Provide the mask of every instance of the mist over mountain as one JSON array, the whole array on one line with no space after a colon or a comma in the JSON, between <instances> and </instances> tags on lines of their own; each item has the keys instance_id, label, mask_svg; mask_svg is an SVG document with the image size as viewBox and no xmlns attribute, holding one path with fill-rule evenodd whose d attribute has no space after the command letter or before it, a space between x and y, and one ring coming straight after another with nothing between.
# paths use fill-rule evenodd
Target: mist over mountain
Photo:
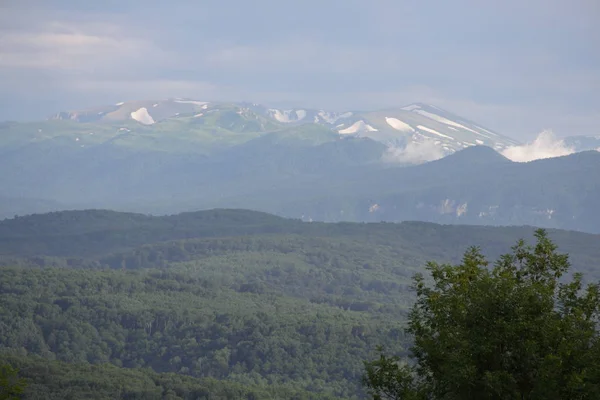
<instances>
[{"instance_id":1,"label":"mist over mountain","mask_svg":"<svg viewBox=\"0 0 600 400\"><path fill-rule=\"evenodd\" d=\"M27 123L4 123L0 128L0 168L11 173L0 176L0 217L73 208L104 208L160 214L224 207L246 208L309 220L338 221L391 221L418 220L447 223L507 225L533 225L598 232L594 202L599 199L597 171L600 167L600 153L574 153L598 148L596 138L580 137L558 139L546 131L531 143L523 143L432 105L417 103L391 110L333 112L315 109L277 109L253 103L218 103L179 98L175 99L125 102L78 111L60 112L43 121Z\"/></svg>"}]
</instances>

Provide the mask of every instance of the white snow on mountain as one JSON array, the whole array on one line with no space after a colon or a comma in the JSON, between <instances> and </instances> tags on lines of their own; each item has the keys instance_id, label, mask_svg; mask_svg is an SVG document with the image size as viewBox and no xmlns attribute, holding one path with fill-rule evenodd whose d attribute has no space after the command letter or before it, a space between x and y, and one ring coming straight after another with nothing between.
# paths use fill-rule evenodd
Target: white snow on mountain
<instances>
[{"instance_id":1,"label":"white snow on mountain","mask_svg":"<svg viewBox=\"0 0 600 400\"><path fill-rule=\"evenodd\" d=\"M368 131L373 132L378 131L377 129L369 125L362 120L359 120L354 123L350 126L344 129L338 130L338 133L343 134L351 134L356 133L360 131Z\"/></svg>"},{"instance_id":2,"label":"white snow on mountain","mask_svg":"<svg viewBox=\"0 0 600 400\"><path fill-rule=\"evenodd\" d=\"M405 107L403 107L400 109L407 111L411 111L422 108L420 107L422 106L415 104L411 105Z\"/></svg>"},{"instance_id":3,"label":"white snow on mountain","mask_svg":"<svg viewBox=\"0 0 600 400\"><path fill-rule=\"evenodd\" d=\"M405 132L414 132L415 130L408 124L396 118L388 117L385 118L385 119L388 125L397 130Z\"/></svg>"},{"instance_id":4,"label":"white snow on mountain","mask_svg":"<svg viewBox=\"0 0 600 400\"><path fill-rule=\"evenodd\" d=\"M182 104L191 104L199 106L202 106L208 104L208 102L191 100L174 100L174 102Z\"/></svg>"},{"instance_id":5,"label":"white snow on mountain","mask_svg":"<svg viewBox=\"0 0 600 400\"><path fill-rule=\"evenodd\" d=\"M124 102L120 102L115 104L116 106L120 106L124 104Z\"/></svg>"},{"instance_id":6,"label":"white snow on mountain","mask_svg":"<svg viewBox=\"0 0 600 400\"><path fill-rule=\"evenodd\" d=\"M494 136L498 136L499 135L486 129L480 126L476 126L476 128L489 134Z\"/></svg>"},{"instance_id":7,"label":"white snow on mountain","mask_svg":"<svg viewBox=\"0 0 600 400\"><path fill-rule=\"evenodd\" d=\"M449 139L453 140L455 139L447 135L441 133L435 130L421 125L417 125L417 128L424 131Z\"/></svg>"},{"instance_id":8,"label":"white snow on mountain","mask_svg":"<svg viewBox=\"0 0 600 400\"><path fill-rule=\"evenodd\" d=\"M432 119L443 124L451 126L469 131L479 135L485 136L480 133L463 125L450 120L441 116L420 109L412 111L431 119Z\"/></svg>"},{"instance_id":9,"label":"white snow on mountain","mask_svg":"<svg viewBox=\"0 0 600 400\"><path fill-rule=\"evenodd\" d=\"M297 122L305 118L307 114L305 110L283 110L283 111L276 109L269 109L270 114L278 121L284 123L288 123Z\"/></svg>"},{"instance_id":10,"label":"white snow on mountain","mask_svg":"<svg viewBox=\"0 0 600 400\"><path fill-rule=\"evenodd\" d=\"M338 120L347 118L351 116L352 116L352 112L346 112L342 114L340 114L324 111L322 110L318 112L317 116L315 116L315 122L319 121L318 117L319 117L324 121L330 124L334 124Z\"/></svg>"},{"instance_id":11,"label":"white snow on mountain","mask_svg":"<svg viewBox=\"0 0 600 400\"><path fill-rule=\"evenodd\" d=\"M131 118L137 121L142 124L146 125L150 125L155 123L154 119L152 117L148 112L148 110L144 107L141 108L135 111L130 114Z\"/></svg>"}]
</instances>

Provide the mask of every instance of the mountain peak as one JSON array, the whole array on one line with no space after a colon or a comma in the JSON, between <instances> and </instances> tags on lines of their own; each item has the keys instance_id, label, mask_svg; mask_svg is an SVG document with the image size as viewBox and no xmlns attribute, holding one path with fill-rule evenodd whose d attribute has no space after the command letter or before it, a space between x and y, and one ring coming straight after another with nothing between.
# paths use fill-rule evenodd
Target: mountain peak
<instances>
[{"instance_id":1,"label":"mountain peak","mask_svg":"<svg viewBox=\"0 0 600 400\"><path fill-rule=\"evenodd\" d=\"M419 109L430 110L434 110L444 112L446 111L434 105L429 104L421 102L416 102L405 106L400 109L407 111L411 111Z\"/></svg>"},{"instance_id":2,"label":"mountain peak","mask_svg":"<svg viewBox=\"0 0 600 400\"><path fill-rule=\"evenodd\" d=\"M116 129L121 129L125 123L128 127L143 125L150 129L156 124L163 126L165 120L176 120L181 129L199 130L205 132L219 131L264 133L306 125L313 125L326 128L344 137L365 137L381 143L391 148L406 148L410 145L429 148L434 147L437 155L448 155L469 147L481 145L488 146L498 151L517 144L514 140L431 104L418 102L399 108L370 111L357 111L335 112L319 109L303 108L281 109L253 103L218 103L194 100L189 98L170 98L161 100L145 100L121 102L107 106L78 111L65 112L55 115L53 119L66 119L78 122L97 123L117 125Z\"/></svg>"},{"instance_id":3,"label":"mountain peak","mask_svg":"<svg viewBox=\"0 0 600 400\"><path fill-rule=\"evenodd\" d=\"M490 147L481 145L479 146L473 146L466 148L435 162L438 163L447 163L456 166L486 166L511 163L513 162Z\"/></svg>"}]
</instances>

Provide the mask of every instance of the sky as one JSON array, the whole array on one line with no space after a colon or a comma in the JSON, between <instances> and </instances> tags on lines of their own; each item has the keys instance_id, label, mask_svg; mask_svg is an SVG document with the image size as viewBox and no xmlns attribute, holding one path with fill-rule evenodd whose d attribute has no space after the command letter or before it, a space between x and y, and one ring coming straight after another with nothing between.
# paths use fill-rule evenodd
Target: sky
<instances>
[{"instance_id":1,"label":"sky","mask_svg":"<svg viewBox=\"0 0 600 400\"><path fill-rule=\"evenodd\" d=\"M453 1L349 0L278 0L162 1L0 0L0 120L36 120L57 112L133 100L185 97L206 101L253 101L275 106L362 110L402 106L420 101L441 107L499 132L523 141L533 139L540 131L551 130L559 137L580 134L600 135L600 2L596 0L457 0Z\"/></svg>"}]
</instances>

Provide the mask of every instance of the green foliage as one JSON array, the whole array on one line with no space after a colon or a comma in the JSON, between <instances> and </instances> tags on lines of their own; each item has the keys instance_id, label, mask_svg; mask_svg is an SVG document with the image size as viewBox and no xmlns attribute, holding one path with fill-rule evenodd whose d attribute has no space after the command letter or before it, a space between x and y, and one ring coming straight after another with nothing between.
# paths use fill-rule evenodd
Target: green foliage
<instances>
[{"instance_id":1,"label":"green foliage","mask_svg":"<svg viewBox=\"0 0 600 400\"><path fill-rule=\"evenodd\" d=\"M394 332L395 324L374 313L346 310L335 305L321 304L275 292L260 282L231 285L219 282L226 274L212 278L197 270L174 267L163 271L151 270L133 271L6 268L0 269L0 300L4 307L0 319L0 345L23 355L38 355L47 359L75 363L109 363L128 368L149 368L158 372L170 372L199 377L209 377L259 385L286 383L295 388L350 397L356 392L361 370L361 360L372 354L375 342L391 343L399 337Z\"/></svg>"},{"instance_id":2,"label":"green foliage","mask_svg":"<svg viewBox=\"0 0 600 400\"><path fill-rule=\"evenodd\" d=\"M18 399L23 392L26 385L26 381L22 378L18 378L18 371L10 365L6 364L0 364L0 400L13 400Z\"/></svg>"},{"instance_id":3,"label":"green foliage","mask_svg":"<svg viewBox=\"0 0 600 400\"><path fill-rule=\"evenodd\" d=\"M519 241L511 253L501 257L491 269L477 248L469 249L460 265L429 263L428 269L433 279L433 286L428 285L423 276L417 275L415 279L417 301L409 317L408 332L414 336L414 345L411 350L415 365L399 365L399 358L381 355L379 360L367 363L364 381L375 399L594 399L600 398L600 334L598 327L600 312L600 290L598 284L583 285L581 274L575 274L570 283L561 279L569 268L568 255L556 253L556 246L542 229L536 232L537 244L532 248Z\"/></svg>"},{"instance_id":4,"label":"green foliage","mask_svg":"<svg viewBox=\"0 0 600 400\"><path fill-rule=\"evenodd\" d=\"M293 242L303 241L305 245L293 244L291 250L304 253L303 247L323 248L324 253L345 246L339 254L355 254L354 260L361 266L372 260L389 270L406 268L413 269L425 264L429 259L444 262L459 262L462 256L462 250L471 245L481 246L487 257L498 258L517 236L532 240L534 228L529 227L497 227L440 225L419 222L387 223L342 223L332 224L285 219L264 213L243 210L217 209L167 216L151 216L102 210L68 211L34 215L0 221L0 257L9 258L4 264L21 264L24 257L30 257L40 265L58 265L58 260L49 260L48 256L69 258L64 266L82 265L93 261L119 268L124 260L128 269L142 266L138 260L144 260L143 266L162 266L161 262L185 261L211 255L219 248L221 253L253 248L252 242L260 249L273 249L279 246L278 252L288 253L285 235ZM550 234L563 249L572 255L571 260L576 271L584 272L594 279L600 279L599 271L592 267L600 255L600 240L598 236L569 231L550 230ZM408 270L409 277L415 272Z\"/></svg>"},{"instance_id":5,"label":"green foliage","mask_svg":"<svg viewBox=\"0 0 600 400\"><path fill-rule=\"evenodd\" d=\"M214 382L213 396L228 385L261 394L255 398L270 398L266 390L283 390L272 398L320 398L325 397L360 398L365 394L360 385L364 359L375 357L378 343L402 356L410 344L403 328L414 299L410 279L429 260L458 263L467 244L481 244L486 255L496 258L517 237L534 237L532 228L502 228L436 225L416 222L397 224L307 223L244 210L217 210L160 217L96 210L33 215L0 222L0 296L0 358L18 368L31 384L27 397L47 392L58 398L89 398L94 389L101 398L115 398L113 391L131 381L128 397L137 398L175 390L158 382L160 376L183 380L182 386L189 389ZM600 257L600 237L573 232L551 231L552 237L573 254L574 269L599 277L591 268ZM72 369L82 369L81 375L72 375Z\"/></svg>"},{"instance_id":6,"label":"green foliage","mask_svg":"<svg viewBox=\"0 0 600 400\"><path fill-rule=\"evenodd\" d=\"M2 358L21 369L21 373L29 383L22 393L22 398L29 400L62 400L66 399L107 400L123 399L174 400L224 400L235 399L246 400L269 399L284 399L307 400L318 399L333 400L337 398L324 394L316 394L296 389L287 384L275 383L267 385L245 384L229 381L221 381L209 378L195 378L180 374L154 372L146 368L122 368L107 363L95 365L54 361L36 357L19 357L6 355Z\"/></svg>"}]
</instances>

